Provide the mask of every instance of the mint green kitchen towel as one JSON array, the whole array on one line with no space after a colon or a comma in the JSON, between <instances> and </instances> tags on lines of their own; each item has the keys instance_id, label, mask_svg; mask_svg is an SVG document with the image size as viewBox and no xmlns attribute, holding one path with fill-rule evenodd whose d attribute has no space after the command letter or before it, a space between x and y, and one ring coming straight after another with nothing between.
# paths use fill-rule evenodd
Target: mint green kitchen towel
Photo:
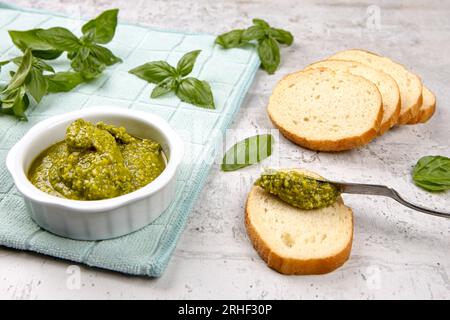
<instances>
[{"instance_id":1,"label":"mint green kitchen towel","mask_svg":"<svg viewBox=\"0 0 450 320\"><path fill-rule=\"evenodd\" d=\"M80 86L71 92L47 95L39 105L30 107L28 111L29 122L19 121L10 116L0 115L0 245L19 249L32 251L93 266L130 274L157 277L162 274L186 224L188 216L204 184L211 165L211 155L233 117L240 106L259 66L259 60L254 51L248 48L224 50L214 44L214 36L201 34L150 29L130 24L119 24L114 39L108 46L115 54L123 59L123 63L109 67L98 79ZM5 159L9 149L36 123L50 116L101 104L109 104L133 110L138 110L154 113L166 119L183 138L187 152L179 174L176 198L169 208L154 222L141 230L116 239L100 241L78 241L62 238L43 230L31 220L22 198L5 167ZM217 109L211 111L180 102L174 95L155 99L149 99L153 86L127 72L132 68L152 60L166 60L173 65L184 53L197 49L202 50L192 74L211 83ZM0 60L6 60L21 54L12 44L7 31L63 26L78 34L83 20L66 17L52 13L17 8L0 3ZM51 63L57 71L66 70L70 67L62 56ZM0 87L8 81L10 66L1 69Z\"/></svg>"}]
</instances>

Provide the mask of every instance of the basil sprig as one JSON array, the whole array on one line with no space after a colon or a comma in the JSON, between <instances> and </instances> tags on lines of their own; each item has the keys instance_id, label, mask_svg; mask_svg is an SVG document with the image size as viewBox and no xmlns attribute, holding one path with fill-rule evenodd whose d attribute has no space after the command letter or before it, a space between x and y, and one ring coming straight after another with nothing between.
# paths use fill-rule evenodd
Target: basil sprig
<instances>
[{"instance_id":1,"label":"basil sprig","mask_svg":"<svg viewBox=\"0 0 450 320\"><path fill-rule=\"evenodd\" d=\"M268 23L261 19L253 19L253 26L246 29L236 29L218 36L215 42L226 49L240 47L251 43L256 42L258 54L261 62L262 68L272 75L277 69L280 63L280 51L279 44L282 44L290 46L293 42L293 37L291 33L285 30L271 27Z\"/></svg>"},{"instance_id":2,"label":"basil sprig","mask_svg":"<svg viewBox=\"0 0 450 320\"><path fill-rule=\"evenodd\" d=\"M129 71L129 72L150 83L156 84L151 94L151 98L156 98L173 91L180 100L203 108L214 109L215 107L213 96L210 85L205 81L200 80L193 77L186 77L192 72L196 59L202 50L197 50L186 53L178 62L176 67L172 66L165 61L155 61L144 64Z\"/></svg>"},{"instance_id":3,"label":"basil sprig","mask_svg":"<svg viewBox=\"0 0 450 320\"><path fill-rule=\"evenodd\" d=\"M426 156L419 159L412 172L412 176L414 181L416 185L428 191L435 192L450 190L450 158L442 156Z\"/></svg>"},{"instance_id":4,"label":"basil sprig","mask_svg":"<svg viewBox=\"0 0 450 320\"><path fill-rule=\"evenodd\" d=\"M33 57L30 49L26 49L24 55L1 63L3 65L12 62L19 66L16 71L11 73L11 79L8 85L0 92L1 109L0 107L1 113L13 115L22 120L26 120L25 112L30 103L30 96L38 103L40 102L43 96L47 93L48 85L47 81L44 75L44 71L54 73L53 68L38 58Z\"/></svg>"},{"instance_id":5,"label":"basil sprig","mask_svg":"<svg viewBox=\"0 0 450 320\"><path fill-rule=\"evenodd\" d=\"M271 134L264 134L252 136L240 141L230 148L224 155L221 166L222 171L234 171L251 165L261 161L268 157L272 154L272 150L274 139Z\"/></svg>"},{"instance_id":6,"label":"basil sprig","mask_svg":"<svg viewBox=\"0 0 450 320\"><path fill-rule=\"evenodd\" d=\"M63 52L67 52L67 56L71 61L71 66L75 72L79 72L83 79L89 80L98 76L106 67L122 61L121 59L117 57L107 48L101 45L110 42L114 36L117 24L118 9L112 9L104 12L94 19L89 21L82 26L82 36L79 38L73 34L70 30L62 27L55 27L47 29L34 29L26 31L9 31L10 36L16 46L23 51L28 48L32 49L32 54L36 57L49 60L59 57ZM72 75L71 80L77 78L77 75Z\"/></svg>"},{"instance_id":7,"label":"basil sprig","mask_svg":"<svg viewBox=\"0 0 450 320\"><path fill-rule=\"evenodd\" d=\"M55 27L48 29L35 29L24 31L8 31L13 42L24 54L13 59L0 62L0 67L12 62L18 66L17 70L11 73L11 78L8 85L0 90L0 113L13 115L22 120L27 120L25 112L32 99L38 104L47 93L68 92L83 82L97 77L106 67L121 61L121 59L117 57L108 49L101 45L109 42L113 39L117 25L118 9L113 9L104 12L94 19L87 22L82 28L82 35L79 39L70 30L60 27ZM55 73L54 69L43 60L52 60L58 58L63 52L67 52L67 56L71 61L71 66L73 70Z\"/></svg>"}]
</instances>

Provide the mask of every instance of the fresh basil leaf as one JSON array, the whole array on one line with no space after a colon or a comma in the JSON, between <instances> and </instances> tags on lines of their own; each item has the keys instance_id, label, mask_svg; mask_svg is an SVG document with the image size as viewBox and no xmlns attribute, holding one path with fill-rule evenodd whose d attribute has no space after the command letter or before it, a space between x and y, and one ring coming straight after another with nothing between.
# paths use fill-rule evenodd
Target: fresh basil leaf
<instances>
[{"instance_id":1,"label":"fresh basil leaf","mask_svg":"<svg viewBox=\"0 0 450 320\"><path fill-rule=\"evenodd\" d=\"M0 70L1 72L1 68L5 65L9 64L11 61L12 60L7 60L5 61L0 61Z\"/></svg>"},{"instance_id":2,"label":"fresh basil leaf","mask_svg":"<svg viewBox=\"0 0 450 320\"><path fill-rule=\"evenodd\" d=\"M33 58L30 49L26 49L25 53L17 70L14 74L7 87L4 91L13 91L17 89L24 84L24 83L28 76L30 72L32 65Z\"/></svg>"},{"instance_id":3,"label":"fresh basil leaf","mask_svg":"<svg viewBox=\"0 0 450 320\"><path fill-rule=\"evenodd\" d=\"M33 50L32 53L34 57L39 58L46 60L52 60L56 59L62 55L63 51L55 50Z\"/></svg>"},{"instance_id":4,"label":"fresh basil leaf","mask_svg":"<svg viewBox=\"0 0 450 320\"><path fill-rule=\"evenodd\" d=\"M226 49L240 47L248 43L249 42L242 40L242 35L244 31L243 29L237 29L220 35L216 38L215 43L219 44L221 46Z\"/></svg>"},{"instance_id":5,"label":"fresh basil leaf","mask_svg":"<svg viewBox=\"0 0 450 320\"><path fill-rule=\"evenodd\" d=\"M269 29L271 28L269 24L265 21L261 19L256 18L251 21L255 24L253 25L255 25L260 27L264 29Z\"/></svg>"},{"instance_id":6,"label":"fresh basil leaf","mask_svg":"<svg viewBox=\"0 0 450 320\"><path fill-rule=\"evenodd\" d=\"M25 113L26 110L29 105L29 100L26 94L26 89L22 86L9 93L6 98L2 100L2 112L8 114L13 115L17 117L21 120L27 120Z\"/></svg>"},{"instance_id":7,"label":"fresh basil leaf","mask_svg":"<svg viewBox=\"0 0 450 320\"><path fill-rule=\"evenodd\" d=\"M33 29L25 31L20 31L12 30L8 31L11 39L17 48L24 52L27 48L34 50L41 50L45 51L49 50L53 50L53 46L46 41L45 41L38 36L38 32L44 29Z\"/></svg>"},{"instance_id":8,"label":"fresh basil leaf","mask_svg":"<svg viewBox=\"0 0 450 320\"><path fill-rule=\"evenodd\" d=\"M34 58L33 61L33 67L37 68L43 71L47 71L52 73L56 72L55 71L52 66L48 64L44 61L43 60L38 58Z\"/></svg>"},{"instance_id":9,"label":"fresh basil leaf","mask_svg":"<svg viewBox=\"0 0 450 320\"><path fill-rule=\"evenodd\" d=\"M187 53L178 61L177 68L178 75L185 76L191 73L197 58L201 51L202 50L196 50Z\"/></svg>"},{"instance_id":10,"label":"fresh basil leaf","mask_svg":"<svg viewBox=\"0 0 450 320\"><path fill-rule=\"evenodd\" d=\"M113 39L115 32L117 24L118 9L111 9L113 10L108 10L102 13L97 17L87 22L82 28L82 33L88 36L92 41L96 43L105 44L109 42Z\"/></svg>"},{"instance_id":11,"label":"fresh basil leaf","mask_svg":"<svg viewBox=\"0 0 450 320\"><path fill-rule=\"evenodd\" d=\"M32 67L35 68L39 69L43 71L46 71L54 73L55 72L52 66L51 66L41 59L34 57L33 56L32 63ZM12 61L19 67L22 62L23 56L21 56L13 59Z\"/></svg>"},{"instance_id":12,"label":"fresh basil leaf","mask_svg":"<svg viewBox=\"0 0 450 320\"><path fill-rule=\"evenodd\" d=\"M265 21L261 19L253 19L253 23L254 25L244 30L240 29L230 31L221 35L216 38L216 43L220 45L226 49L238 47L252 42L256 40L258 43L257 48L261 63L262 68L266 70L269 74L273 74L279 66L280 60L280 50L278 44L282 44L291 45L293 42L293 37L291 33L283 29L273 28Z\"/></svg>"},{"instance_id":13,"label":"fresh basil leaf","mask_svg":"<svg viewBox=\"0 0 450 320\"><path fill-rule=\"evenodd\" d=\"M82 58L81 54L77 54L72 61L71 66L73 70L80 73L83 78L88 80L92 79L96 77L102 73L106 66L105 64L100 61L94 56L90 55L85 59Z\"/></svg>"},{"instance_id":14,"label":"fresh basil leaf","mask_svg":"<svg viewBox=\"0 0 450 320\"><path fill-rule=\"evenodd\" d=\"M181 80L180 84L178 86L176 91L176 95L183 101L203 108L213 109L215 108L214 101L211 89L209 85L206 81L202 81L192 77L188 77Z\"/></svg>"},{"instance_id":15,"label":"fresh basil leaf","mask_svg":"<svg viewBox=\"0 0 450 320\"><path fill-rule=\"evenodd\" d=\"M420 158L413 170L412 175L415 184L424 189L428 191L436 192L450 190L450 158L442 156L427 156Z\"/></svg>"},{"instance_id":16,"label":"fresh basil leaf","mask_svg":"<svg viewBox=\"0 0 450 320\"><path fill-rule=\"evenodd\" d=\"M278 43L288 45L288 46L292 44L293 42L293 38L292 34L288 31L282 29L272 28L271 28L269 33Z\"/></svg>"},{"instance_id":17,"label":"fresh basil leaf","mask_svg":"<svg viewBox=\"0 0 450 320\"><path fill-rule=\"evenodd\" d=\"M261 61L262 67L265 70L270 74L273 74L277 69L280 63L280 52L278 44L272 37L267 37L259 42L258 49L258 54Z\"/></svg>"},{"instance_id":18,"label":"fresh basil leaf","mask_svg":"<svg viewBox=\"0 0 450 320\"><path fill-rule=\"evenodd\" d=\"M90 47L90 51L92 55L107 66L110 66L116 63L121 62L122 62L122 60L114 55L110 50L105 47L97 45L94 45Z\"/></svg>"},{"instance_id":19,"label":"fresh basil leaf","mask_svg":"<svg viewBox=\"0 0 450 320\"><path fill-rule=\"evenodd\" d=\"M41 29L36 32L37 36L51 46L54 50L58 50L70 52L78 50L80 48L81 44L79 40L72 32L65 28L59 27L54 27L49 29Z\"/></svg>"},{"instance_id":20,"label":"fresh basil leaf","mask_svg":"<svg viewBox=\"0 0 450 320\"><path fill-rule=\"evenodd\" d=\"M12 30L8 31L11 38L16 47L18 47L21 51L25 51L28 48L32 49L32 53L34 57L43 59L48 60L52 60L58 58L62 53L62 51L54 50L52 45L51 45L42 39L37 35L38 31L42 30L44 29L31 29L33 30L22 31L18 31Z\"/></svg>"},{"instance_id":21,"label":"fresh basil leaf","mask_svg":"<svg viewBox=\"0 0 450 320\"><path fill-rule=\"evenodd\" d=\"M135 68L129 71L129 73L133 74L151 83L158 84L168 77L172 77L176 76L176 69L164 61L153 61L155 62L150 62Z\"/></svg>"},{"instance_id":22,"label":"fresh basil leaf","mask_svg":"<svg viewBox=\"0 0 450 320\"><path fill-rule=\"evenodd\" d=\"M223 158L221 166L222 171L233 171L252 165L265 159L271 155L274 139L271 134L263 134L250 137L240 141L237 143L226 152Z\"/></svg>"},{"instance_id":23,"label":"fresh basil leaf","mask_svg":"<svg viewBox=\"0 0 450 320\"><path fill-rule=\"evenodd\" d=\"M77 53L80 57L80 59L85 60L89 57L90 53L90 48L86 46L82 46L78 51L78 53Z\"/></svg>"},{"instance_id":24,"label":"fresh basil leaf","mask_svg":"<svg viewBox=\"0 0 450 320\"><path fill-rule=\"evenodd\" d=\"M241 38L244 42L245 41L259 40L265 37L266 33L264 29L259 26L255 26L257 25L250 27L243 32Z\"/></svg>"},{"instance_id":25,"label":"fresh basil leaf","mask_svg":"<svg viewBox=\"0 0 450 320\"><path fill-rule=\"evenodd\" d=\"M48 83L45 77L43 76L42 72L43 71L36 68L32 68L30 72L29 80L27 82L26 86L30 95L34 98L37 103L39 103L44 95L47 93L48 85Z\"/></svg>"},{"instance_id":26,"label":"fresh basil leaf","mask_svg":"<svg viewBox=\"0 0 450 320\"><path fill-rule=\"evenodd\" d=\"M60 72L50 75L45 76L48 83L48 92L50 93L67 92L71 90L83 82L83 78L80 73L76 72L72 72Z\"/></svg>"},{"instance_id":27,"label":"fresh basil leaf","mask_svg":"<svg viewBox=\"0 0 450 320\"><path fill-rule=\"evenodd\" d=\"M169 77L164 80L160 83L153 89L151 94L151 98L156 98L170 92L176 88L176 80L173 78Z\"/></svg>"}]
</instances>

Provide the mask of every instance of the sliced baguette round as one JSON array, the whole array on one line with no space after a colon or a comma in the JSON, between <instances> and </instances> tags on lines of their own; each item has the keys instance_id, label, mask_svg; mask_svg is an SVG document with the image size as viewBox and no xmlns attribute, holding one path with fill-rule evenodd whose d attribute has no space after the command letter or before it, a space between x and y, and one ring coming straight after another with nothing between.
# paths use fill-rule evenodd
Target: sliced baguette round
<instances>
[{"instance_id":1,"label":"sliced baguette round","mask_svg":"<svg viewBox=\"0 0 450 320\"><path fill-rule=\"evenodd\" d=\"M406 124L418 114L422 101L422 83L420 78L416 75L409 71L404 67L388 58L363 50L353 49L339 52L328 59L332 59L353 60L367 65L373 68L378 69L390 75L397 83L400 91L401 101L401 109L398 121L399 124Z\"/></svg>"},{"instance_id":2,"label":"sliced baguette round","mask_svg":"<svg viewBox=\"0 0 450 320\"><path fill-rule=\"evenodd\" d=\"M319 68L299 72L288 75L277 84L269 100L268 109L268 114L271 120L284 136L299 145L313 150L324 151L339 151L348 150L366 144L376 137L380 127L381 120L383 116L382 99L379 91L373 83L362 77L345 72L337 72L324 68Z\"/></svg>"},{"instance_id":3,"label":"sliced baguette round","mask_svg":"<svg viewBox=\"0 0 450 320\"><path fill-rule=\"evenodd\" d=\"M383 116L380 127L379 135L383 134L397 123L400 112L400 93L396 81L390 76L384 72L355 61L343 60L331 60L325 60L314 63L306 67L305 70L322 67L331 69L337 72L348 72L355 75L362 76L376 85L382 96L383 108Z\"/></svg>"},{"instance_id":4,"label":"sliced baguette round","mask_svg":"<svg viewBox=\"0 0 450 320\"><path fill-rule=\"evenodd\" d=\"M415 118L408 123L409 124L425 123L426 122L432 117L435 112L436 108L436 99L434 94L425 86L423 86L423 90L422 94L423 98L422 104L420 108L419 113Z\"/></svg>"},{"instance_id":5,"label":"sliced baguette round","mask_svg":"<svg viewBox=\"0 0 450 320\"><path fill-rule=\"evenodd\" d=\"M348 259L351 251L353 234L353 217L351 208L345 206L340 196L336 203L329 207L313 210L302 210L289 205L268 193L258 186L254 186L249 193L246 205L245 225L250 239L255 249L269 267L283 274L294 275L307 275L328 273L343 265ZM322 178L311 172L304 170L297 170L301 173L317 178Z\"/></svg>"}]
</instances>

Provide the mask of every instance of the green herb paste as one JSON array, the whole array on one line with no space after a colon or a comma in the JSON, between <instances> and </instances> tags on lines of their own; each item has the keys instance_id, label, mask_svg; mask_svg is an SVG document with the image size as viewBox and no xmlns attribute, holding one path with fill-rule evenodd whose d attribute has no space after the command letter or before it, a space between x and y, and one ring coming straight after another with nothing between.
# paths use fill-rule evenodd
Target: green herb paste
<instances>
[{"instance_id":1,"label":"green herb paste","mask_svg":"<svg viewBox=\"0 0 450 320\"><path fill-rule=\"evenodd\" d=\"M54 144L37 157L32 164L28 175L31 182L42 191L60 197L77 200L98 200L111 198L126 194L143 187L158 177L165 168L165 163L160 144L150 139L142 139L132 136L122 127L116 127L100 122L95 125L79 118L67 128L65 140Z\"/></svg>"},{"instance_id":2,"label":"green herb paste","mask_svg":"<svg viewBox=\"0 0 450 320\"><path fill-rule=\"evenodd\" d=\"M306 210L322 208L332 205L337 199L340 194L339 188L330 183L317 180L314 179L301 174L295 171L271 171L267 173L263 173L259 179L254 184L261 187L266 191L276 196L293 206Z\"/></svg>"}]
</instances>

